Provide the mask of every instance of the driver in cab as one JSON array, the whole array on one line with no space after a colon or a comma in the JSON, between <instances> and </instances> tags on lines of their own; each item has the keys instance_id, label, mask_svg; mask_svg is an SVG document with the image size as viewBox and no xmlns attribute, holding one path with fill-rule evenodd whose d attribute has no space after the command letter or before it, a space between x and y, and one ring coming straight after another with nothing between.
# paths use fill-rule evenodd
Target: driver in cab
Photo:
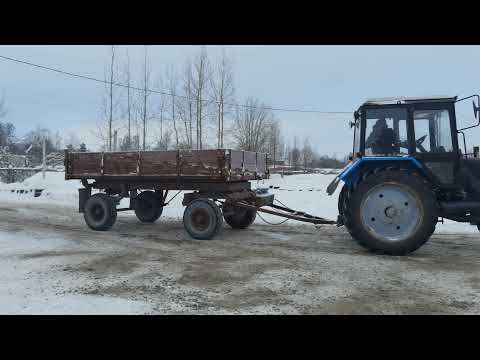
<instances>
[{"instance_id":1,"label":"driver in cab","mask_svg":"<svg viewBox=\"0 0 480 360\"><path fill-rule=\"evenodd\" d=\"M394 153L394 133L393 129L389 128L385 119L381 117L374 125L371 132L366 141L365 146L367 148L371 148L373 154L378 155L385 155Z\"/></svg>"}]
</instances>

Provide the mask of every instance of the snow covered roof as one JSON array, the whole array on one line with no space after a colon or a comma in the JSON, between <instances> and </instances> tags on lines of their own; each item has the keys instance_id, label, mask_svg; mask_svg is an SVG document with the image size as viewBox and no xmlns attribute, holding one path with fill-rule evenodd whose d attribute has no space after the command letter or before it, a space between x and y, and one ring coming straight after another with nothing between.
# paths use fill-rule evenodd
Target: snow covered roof
<instances>
[{"instance_id":1,"label":"snow covered roof","mask_svg":"<svg viewBox=\"0 0 480 360\"><path fill-rule=\"evenodd\" d=\"M450 102L456 101L457 97L455 96L440 96L432 95L434 96L414 97L406 97L400 96L396 97L374 98L366 100L363 105L375 105L396 104L402 104L420 102Z\"/></svg>"}]
</instances>

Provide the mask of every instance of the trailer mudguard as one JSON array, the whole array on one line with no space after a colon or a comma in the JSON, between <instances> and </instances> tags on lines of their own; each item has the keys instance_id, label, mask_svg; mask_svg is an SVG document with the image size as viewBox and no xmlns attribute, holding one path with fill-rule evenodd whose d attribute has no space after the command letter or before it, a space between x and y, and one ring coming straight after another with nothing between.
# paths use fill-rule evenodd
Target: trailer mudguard
<instances>
[{"instance_id":1,"label":"trailer mudguard","mask_svg":"<svg viewBox=\"0 0 480 360\"><path fill-rule=\"evenodd\" d=\"M341 179L349 188L362 174L364 166L369 163L370 167L386 166L384 164L402 162L408 163L408 166L418 169L421 174L426 175L423 166L416 158L409 156L383 156L381 157L363 157L354 161L349 163L333 181L328 185L327 190L328 195L332 195L335 191Z\"/></svg>"}]
</instances>

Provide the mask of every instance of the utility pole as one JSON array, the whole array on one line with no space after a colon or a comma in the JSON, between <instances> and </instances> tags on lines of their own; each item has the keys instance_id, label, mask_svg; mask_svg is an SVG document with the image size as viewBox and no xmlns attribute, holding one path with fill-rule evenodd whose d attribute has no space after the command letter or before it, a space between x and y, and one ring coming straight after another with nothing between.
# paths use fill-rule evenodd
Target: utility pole
<instances>
[{"instance_id":1,"label":"utility pole","mask_svg":"<svg viewBox=\"0 0 480 360\"><path fill-rule=\"evenodd\" d=\"M43 161L42 168L42 178L45 179L46 163L46 137L44 133L42 144L42 157Z\"/></svg>"}]
</instances>

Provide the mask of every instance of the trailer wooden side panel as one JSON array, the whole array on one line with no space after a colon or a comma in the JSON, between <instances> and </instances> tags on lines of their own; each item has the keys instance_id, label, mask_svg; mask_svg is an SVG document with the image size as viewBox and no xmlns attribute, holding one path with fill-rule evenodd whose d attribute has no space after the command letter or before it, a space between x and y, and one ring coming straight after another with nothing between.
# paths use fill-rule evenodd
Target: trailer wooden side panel
<instances>
[{"instance_id":1,"label":"trailer wooden side panel","mask_svg":"<svg viewBox=\"0 0 480 360\"><path fill-rule=\"evenodd\" d=\"M109 153L103 153L103 175L108 176L123 176L138 175L137 166L138 166L139 154L138 152L120 152L116 153L113 152Z\"/></svg>"},{"instance_id":2,"label":"trailer wooden side panel","mask_svg":"<svg viewBox=\"0 0 480 360\"><path fill-rule=\"evenodd\" d=\"M121 152L66 152L65 157L66 179L129 179L141 181L147 180L152 181L172 180L211 181L220 181L227 182L252 180L268 177L266 154L261 153L224 149L212 150L137 151Z\"/></svg>"},{"instance_id":3,"label":"trailer wooden side panel","mask_svg":"<svg viewBox=\"0 0 480 360\"><path fill-rule=\"evenodd\" d=\"M225 180L228 176L228 159L224 150L194 150L190 151L179 151L179 177L196 177L213 179L218 180Z\"/></svg>"},{"instance_id":4,"label":"trailer wooden side panel","mask_svg":"<svg viewBox=\"0 0 480 360\"><path fill-rule=\"evenodd\" d=\"M176 177L178 174L177 163L178 151L146 151L144 152L140 152L140 167L139 176L155 176Z\"/></svg>"}]
</instances>

